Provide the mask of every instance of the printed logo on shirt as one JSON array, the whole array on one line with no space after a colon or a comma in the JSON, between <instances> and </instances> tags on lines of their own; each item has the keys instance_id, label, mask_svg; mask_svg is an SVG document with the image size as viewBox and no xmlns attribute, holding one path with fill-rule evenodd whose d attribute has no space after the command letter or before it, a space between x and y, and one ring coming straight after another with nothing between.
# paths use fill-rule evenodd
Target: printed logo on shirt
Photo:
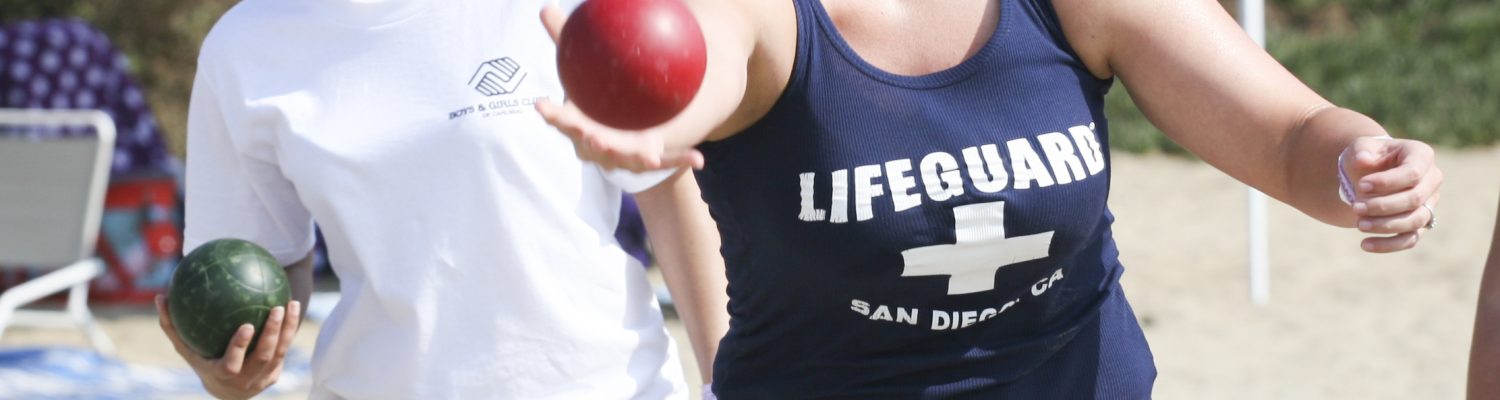
<instances>
[{"instance_id":1,"label":"printed logo on shirt","mask_svg":"<svg viewBox=\"0 0 1500 400\"><path fill-rule=\"evenodd\" d=\"M501 57L481 63L468 80L466 85L489 99L472 104L448 113L448 119L453 120L474 115L484 118L524 114L530 111L535 103L549 96L524 96L521 86L528 74L526 69L522 64L509 57Z\"/></svg>"},{"instance_id":2,"label":"printed logo on shirt","mask_svg":"<svg viewBox=\"0 0 1500 400\"><path fill-rule=\"evenodd\" d=\"M526 77L526 73L522 71L520 65L509 57L503 57L487 61L481 64L470 79L468 85L483 94L490 97L512 93Z\"/></svg>"},{"instance_id":3,"label":"printed logo on shirt","mask_svg":"<svg viewBox=\"0 0 1500 400\"><path fill-rule=\"evenodd\" d=\"M897 213L916 209L924 202L939 203L965 196L969 184L978 192L995 193L1005 190L1027 190L1074 183L1099 175L1107 169L1104 148L1099 140L1093 123L994 144L988 144L927 154L919 159L907 158L825 172L799 173L800 207L796 218L807 223L858 223L876 218L875 207L888 207ZM1011 233L1005 227L1006 202L998 201L959 205L952 209L956 243L921 246L902 251L902 279L938 277L946 279L946 296L994 291L996 273L1008 266L1049 257L1055 231ZM850 299L849 309L868 320L924 327L936 331L962 329L1002 315L1030 298L1043 296L1066 275L1060 268L1032 283L1027 292L981 310L924 310L910 306L873 304L862 299ZM830 193L819 193L821 179L829 179Z\"/></svg>"}]
</instances>

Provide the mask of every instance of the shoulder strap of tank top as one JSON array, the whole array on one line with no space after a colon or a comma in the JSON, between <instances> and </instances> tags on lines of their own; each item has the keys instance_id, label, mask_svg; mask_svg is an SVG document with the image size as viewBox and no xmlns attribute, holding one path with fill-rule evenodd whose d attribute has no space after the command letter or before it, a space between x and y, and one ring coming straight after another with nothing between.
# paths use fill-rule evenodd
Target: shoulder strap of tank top
<instances>
[{"instance_id":1,"label":"shoulder strap of tank top","mask_svg":"<svg viewBox=\"0 0 1500 400\"><path fill-rule=\"evenodd\" d=\"M822 37L823 33L819 28L818 23L822 9L819 4L814 3L822 0L792 0L794 4L794 15L797 21L796 46L793 68L784 92L803 89L811 60L811 53L818 39Z\"/></svg>"},{"instance_id":2,"label":"shoulder strap of tank top","mask_svg":"<svg viewBox=\"0 0 1500 400\"><path fill-rule=\"evenodd\" d=\"M1064 50L1075 58L1079 58L1065 34L1059 17L1053 4L1053 0L999 0L1003 1L1017 1L1022 9L1032 14L1053 40Z\"/></svg>"}]
</instances>

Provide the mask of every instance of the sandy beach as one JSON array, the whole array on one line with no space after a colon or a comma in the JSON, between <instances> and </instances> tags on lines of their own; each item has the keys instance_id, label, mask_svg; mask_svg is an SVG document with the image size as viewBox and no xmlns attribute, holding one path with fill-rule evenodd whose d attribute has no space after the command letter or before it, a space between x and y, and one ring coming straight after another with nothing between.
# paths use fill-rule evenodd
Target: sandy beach
<instances>
[{"instance_id":1,"label":"sandy beach","mask_svg":"<svg viewBox=\"0 0 1500 400\"><path fill-rule=\"evenodd\" d=\"M1323 225L1274 200L1269 207L1271 286L1271 302L1262 306L1250 304L1247 286L1245 187L1201 162L1163 156L1115 155L1111 207L1117 218L1115 233L1127 270L1123 283L1154 351L1159 371L1156 399L1451 399L1463 397L1469 345L1480 273L1489 244L1500 187L1500 147L1471 150L1440 150L1440 165L1448 175L1439 212L1440 227L1426 235L1417 249L1393 255L1373 255L1359 250L1359 232ZM151 308L104 306L95 308L123 359L135 363L184 366L159 331ZM15 329L5 332L0 347L51 345L86 346L83 335L71 329ZM683 351L684 371L695 371L684 335L675 319L669 321ZM309 326L298 336L298 347L311 351L317 326ZM279 398L300 398L306 394L293 393Z\"/></svg>"}]
</instances>

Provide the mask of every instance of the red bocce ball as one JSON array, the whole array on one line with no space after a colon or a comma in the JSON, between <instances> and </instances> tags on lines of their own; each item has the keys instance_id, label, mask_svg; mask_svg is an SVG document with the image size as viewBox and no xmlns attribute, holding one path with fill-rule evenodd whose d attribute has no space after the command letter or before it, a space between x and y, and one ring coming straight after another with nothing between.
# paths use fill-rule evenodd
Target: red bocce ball
<instances>
[{"instance_id":1,"label":"red bocce ball","mask_svg":"<svg viewBox=\"0 0 1500 400\"><path fill-rule=\"evenodd\" d=\"M591 118L606 125L621 129L641 129L661 124L679 113L693 98L701 85L706 65L705 43L699 25L687 7L678 0L588 0L575 10L561 31L558 46L559 76L569 99Z\"/></svg>"}]
</instances>

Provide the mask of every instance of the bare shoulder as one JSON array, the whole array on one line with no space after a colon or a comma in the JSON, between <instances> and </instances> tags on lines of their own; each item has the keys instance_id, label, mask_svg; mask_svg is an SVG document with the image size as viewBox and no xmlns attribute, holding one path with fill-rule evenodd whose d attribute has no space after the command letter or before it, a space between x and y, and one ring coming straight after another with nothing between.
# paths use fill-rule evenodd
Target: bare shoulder
<instances>
[{"instance_id":1,"label":"bare shoulder","mask_svg":"<svg viewBox=\"0 0 1500 400\"><path fill-rule=\"evenodd\" d=\"M797 18L793 0L698 0L699 3L714 4L709 7L696 7L705 24L725 24L730 26L705 26L704 30L718 30L719 34L732 38L717 44L735 47L733 62L745 64L731 66L743 72L743 97L729 118L709 136L708 140L718 140L730 136L752 125L767 113L780 97L790 79L797 51Z\"/></svg>"},{"instance_id":2,"label":"bare shoulder","mask_svg":"<svg viewBox=\"0 0 1500 400\"><path fill-rule=\"evenodd\" d=\"M797 15L792 1L775 1L751 0L744 3L752 4L748 13L753 14L756 34L756 45L749 62L749 70L746 95L740 111L735 114L736 119L748 119L742 123L746 127L768 112L780 97L790 79L795 62L797 47Z\"/></svg>"},{"instance_id":3,"label":"bare shoulder","mask_svg":"<svg viewBox=\"0 0 1500 400\"><path fill-rule=\"evenodd\" d=\"M1141 0L1123 0L1117 1L1095 0L1051 0L1061 23L1069 44L1084 62L1094 76L1102 78L1112 77L1115 73L1110 67L1108 59L1112 44L1110 39L1116 36L1117 19L1124 17L1117 9L1129 9L1131 3L1141 3Z\"/></svg>"},{"instance_id":4,"label":"bare shoulder","mask_svg":"<svg viewBox=\"0 0 1500 400\"><path fill-rule=\"evenodd\" d=\"M1183 43L1197 41L1228 43L1238 39L1242 33L1217 0L1052 0L1070 43L1097 77L1107 77L1118 73L1117 59L1140 54L1143 47L1181 47Z\"/></svg>"},{"instance_id":5,"label":"bare shoulder","mask_svg":"<svg viewBox=\"0 0 1500 400\"><path fill-rule=\"evenodd\" d=\"M789 0L781 1L745 0L739 2L741 9L749 20L755 32L758 47L783 47L790 46L794 52L796 36L797 17L793 1Z\"/></svg>"}]
</instances>

